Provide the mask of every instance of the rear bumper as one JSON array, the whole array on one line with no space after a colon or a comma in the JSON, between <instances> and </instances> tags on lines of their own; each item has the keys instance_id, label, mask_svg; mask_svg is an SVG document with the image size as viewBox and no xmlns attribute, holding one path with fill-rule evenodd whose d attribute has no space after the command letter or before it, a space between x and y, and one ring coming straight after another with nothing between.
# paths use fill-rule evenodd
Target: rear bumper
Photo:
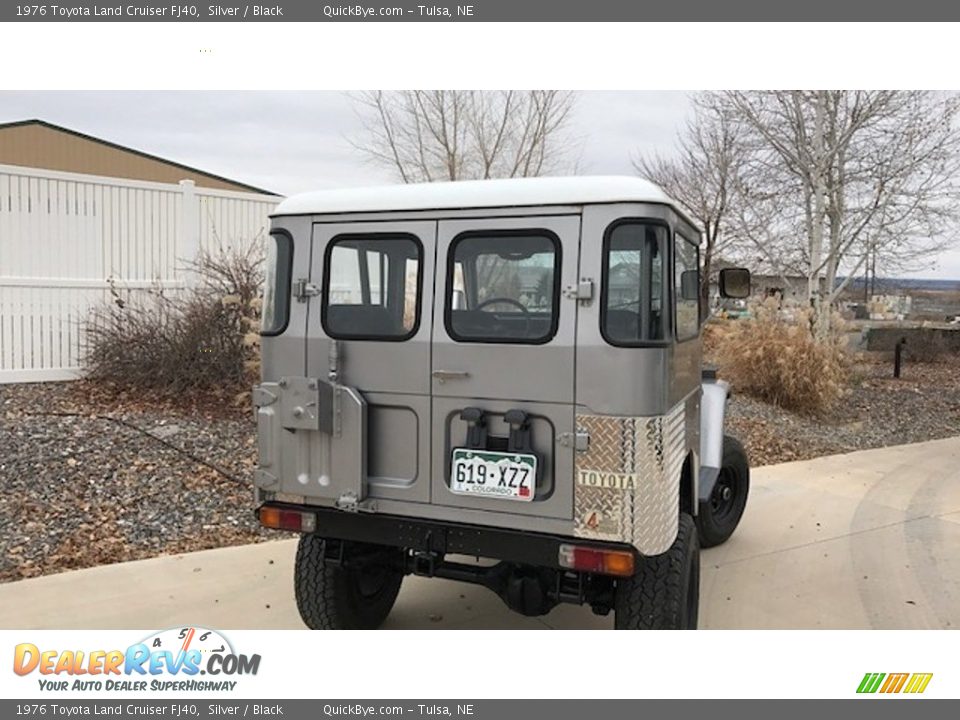
<instances>
[{"instance_id":1,"label":"rear bumper","mask_svg":"<svg viewBox=\"0 0 960 720\"><path fill-rule=\"evenodd\" d=\"M588 541L584 539L500 528L412 518L378 513L348 512L330 508L270 502L260 506L313 514L315 518L315 533L323 538L375 544L407 549L419 552L473 556L538 567L564 569L560 563L560 546L574 544L578 547L624 551L632 552L639 559L635 547L622 543Z\"/></svg>"}]
</instances>

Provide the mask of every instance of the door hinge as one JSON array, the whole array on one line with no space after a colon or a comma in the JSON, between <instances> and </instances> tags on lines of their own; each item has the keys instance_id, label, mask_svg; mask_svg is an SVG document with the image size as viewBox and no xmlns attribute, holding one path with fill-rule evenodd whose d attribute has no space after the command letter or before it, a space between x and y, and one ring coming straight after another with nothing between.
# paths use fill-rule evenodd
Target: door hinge
<instances>
[{"instance_id":1,"label":"door hinge","mask_svg":"<svg viewBox=\"0 0 960 720\"><path fill-rule=\"evenodd\" d=\"M576 452L584 452L588 450L590 437L589 433L584 430L578 430L574 433L568 432L560 433L558 437L559 444L564 447L573 447Z\"/></svg>"},{"instance_id":2,"label":"door hinge","mask_svg":"<svg viewBox=\"0 0 960 720\"><path fill-rule=\"evenodd\" d=\"M563 296L568 299L574 299L583 304L587 304L592 300L594 291L594 284L592 280L587 278L582 278L578 283L569 285L563 289Z\"/></svg>"},{"instance_id":3,"label":"door hinge","mask_svg":"<svg viewBox=\"0 0 960 720\"><path fill-rule=\"evenodd\" d=\"M320 287L311 283L305 278L300 278L295 282L293 294L298 302L306 302L309 297L315 296L320 294Z\"/></svg>"},{"instance_id":4,"label":"door hinge","mask_svg":"<svg viewBox=\"0 0 960 720\"><path fill-rule=\"evenodd\" d=\"M373 513L377 511L377 507L376 502L370 499L360 500L355 492L349 491L339 496L335 502L334 507L339 510L347 512L359 513L360 512Z\"/></svg>"},{"instance_id":5,"label":"door hinge","mask_svg":"<svg viewBox=\"0 0 960 720\"><path fill-rule=\"evenodd\" d=\"M253 406L256 408L265 407L270 405L277 401L277 395L261 386L258 385L253 388L252 394Z\"/></svg>"},{"instance_id":6,"label":"door hinge","mask_svg":"<svg viewBox=\"0 0 960 720\"><path fill-rule=\"evenodd\" d=\"M269 490L279 488L279 479L271 473L262 469L256 469L253 473L253 482L256 487L265 490Z\"/></svg>"}]
</instances>

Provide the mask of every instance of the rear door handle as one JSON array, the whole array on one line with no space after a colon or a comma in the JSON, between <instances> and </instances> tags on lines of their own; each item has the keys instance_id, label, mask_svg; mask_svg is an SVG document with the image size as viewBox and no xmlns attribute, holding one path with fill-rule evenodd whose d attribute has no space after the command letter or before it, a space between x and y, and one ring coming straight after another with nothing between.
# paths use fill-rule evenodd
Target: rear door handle
<instances>
[{"instance_id":1,"label":"rear door handle","mask_svg":"<svg viewBox=\"0 0 960 720\"><path fill-rule=\"evenodd\" d=\"M465 371L439 370L432 371L432 376L438 380L442 385L446 380L455 379L465 379L469 377L469 372Z\"/></svg>"}]
</instances>

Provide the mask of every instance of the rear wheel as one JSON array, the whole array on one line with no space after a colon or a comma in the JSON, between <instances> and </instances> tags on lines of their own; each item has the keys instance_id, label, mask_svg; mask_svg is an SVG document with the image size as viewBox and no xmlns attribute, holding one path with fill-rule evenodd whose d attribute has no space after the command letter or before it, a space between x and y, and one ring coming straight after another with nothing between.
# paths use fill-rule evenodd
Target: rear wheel
<instances>
[{"instance_id":1,"label":"rear wheel","mask_svg":"<svg viewBox=\"0 0 960 720\"><path fill-rule=\"evenodd\" d=\"M735 531L743 515L749 492L750 478L748 458L742 444L733 436L724 436L721 468L711 495L707 500L700 502L697 523L702 547L708 548L724 543Z\"/></svg>"},{"instance_id":2,"label":"rear wheel","mask_svg":"<svg viewBox=\"0 0 960 720\"><path fill-rule=\"evenodd\" d=\"M633 577L618 580L615 595L615 629L696 629L698 618L700 566L697 531L691 515L681 512L677 538L669 550L661 555L643 558Z\"/></svg>"},{"instance_id":3,"label":"rear wheel","mask_svg":"<svg viewBox=\"0 0 960 720\"><path fill-rule=\"evenodd\" d=\"M351 629L376 629L383 623L394 605L403 580L401 551L365 545L362 553L350 553L344 566L330 565L324 562L324 539L311 535L302 535L297 550L294 581L297 606L302 619L309 628L318 630Z\"/></svg>"}]
</instances>

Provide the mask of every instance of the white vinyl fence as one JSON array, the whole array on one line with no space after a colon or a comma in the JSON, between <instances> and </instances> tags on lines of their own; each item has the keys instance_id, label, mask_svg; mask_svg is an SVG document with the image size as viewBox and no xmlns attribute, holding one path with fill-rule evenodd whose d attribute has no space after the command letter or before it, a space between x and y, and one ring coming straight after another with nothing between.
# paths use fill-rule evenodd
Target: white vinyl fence
<instances>
[{"instance_id":1,"label":"white vinyl fence","mask_svg":"<svg viewBox=\"0 0 960 720\"><path fill-rule=\"evenodd\" d=\"M152 288L181 288L186 283L185 261L195 258L198 251L263 240L269 230L268 216L280 199L274 196L197 188L192 181L164 184L0 165L0 383L76 378L82 368L84 348L83 325L89 306L108 300L110 284L134 292Z\"/></svg>"}]
</instances>

